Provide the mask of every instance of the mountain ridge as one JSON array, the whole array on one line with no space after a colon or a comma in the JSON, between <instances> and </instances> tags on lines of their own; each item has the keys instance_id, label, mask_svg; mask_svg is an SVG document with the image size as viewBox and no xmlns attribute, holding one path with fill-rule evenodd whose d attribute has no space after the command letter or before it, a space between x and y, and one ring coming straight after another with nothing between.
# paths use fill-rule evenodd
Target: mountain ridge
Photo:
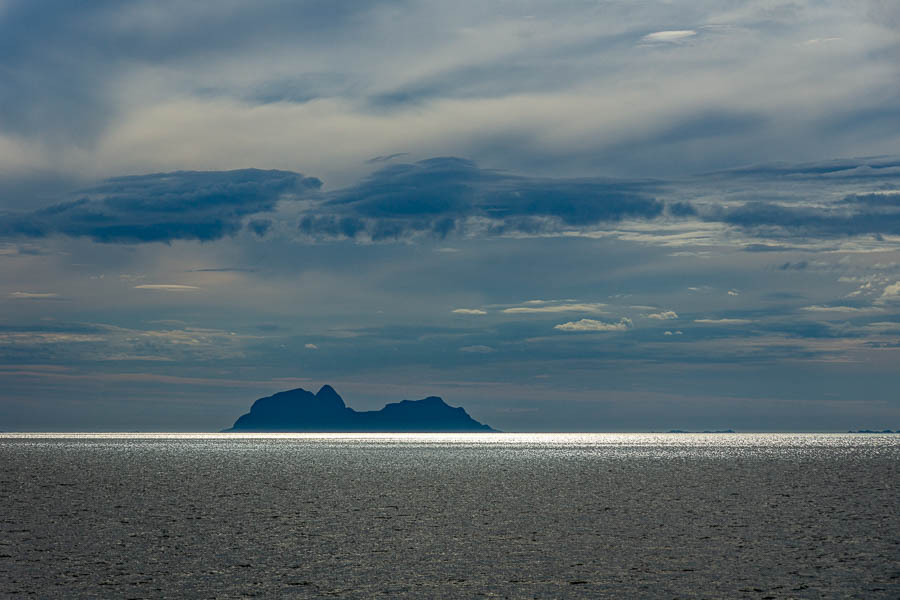
<instances>
[{"instance_id":1,"label":"mountain ridge","mask_svg":"<svg viewBox=\"0 0 900 600\"><path fill-rule=\"evenodd\" d=\"M240 416L231 427L222 431L297 432L494 432L498 430L474 420L462 407L451 407L438 396L430 396L420 400L405 400L386 404L382 409L374 411L357 411L347 406L342 398L332 386L325 384L315 394L302 388L283 391L255 400L249 412Z\"/></svg>"}]
</instances>

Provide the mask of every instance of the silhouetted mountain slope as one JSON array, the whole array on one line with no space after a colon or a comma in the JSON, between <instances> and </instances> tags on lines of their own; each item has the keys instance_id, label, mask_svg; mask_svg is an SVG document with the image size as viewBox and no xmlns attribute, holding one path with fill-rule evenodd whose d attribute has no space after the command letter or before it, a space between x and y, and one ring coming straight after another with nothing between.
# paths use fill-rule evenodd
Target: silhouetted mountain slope
<instances>
[{"instance_id":1,"label":"silhouetted mountain slope","mask_svg":"<svg viewBox=\"0 0 900 600\"><path fill-rule=\"evenodd\" d=\"M389 404L377 411L356 411L346 406L343 400L331 386L325 385L315 394L300 388L279 393L256 400L248 413L240 416L229 431L347 432L488 432L496 430L471 418L462 407L450 407L440 398L434 396L415 401L406 400Z\"/></svg>"}]
</instances>

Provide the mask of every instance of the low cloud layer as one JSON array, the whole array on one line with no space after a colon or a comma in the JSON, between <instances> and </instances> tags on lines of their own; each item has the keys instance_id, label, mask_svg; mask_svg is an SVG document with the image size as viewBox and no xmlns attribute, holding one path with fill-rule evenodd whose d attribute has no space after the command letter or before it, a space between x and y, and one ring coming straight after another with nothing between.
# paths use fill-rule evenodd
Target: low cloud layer
<instances>
[{"instance_id":1,"label":"low cloud layer","mask_svg":"<svg viewBox=\"0 0 900 600\"><path fill-rule=\"evenodd\" d=\"M299 231L313 238L370 239L374 241L395 240L422 233L443 238L451 233L480 232L488 235L553 233L564 229L615 223L627 219L653 219L663 214L664 204L653 196L653 185L648 182L619 181L600 179L549 179L518 175L482 168L472 161L453 157L427 159L416 163L391 165L373 173L358 184L329 194L313 213L302 217Z\"/></svg>"},{"instance_id":2,"label":"low cloud layer","mask_svg":"<svg viewBox=\"0 0 900 600\"><path fill-rule=\"evenodd\" d=\"M440 157L379 168L353 185L328 191L319 179L288 171L250 169L206 172L183 171L113 178L37 210L0 213L0 237L11 239L55 236L86 237L96 242L128 244L182 240L213 241L245 230L261 240L274 232L309 242L347 240L358 242L398 242L420 238L581 235L639 226L645 238L655 226L681 222L683 232L700 231L703 223L734 228L753 238L829 239L865 235L900 235L900 158L840 160L800 165L768 165L739 169L678 180L617 180L602 178L543 178L482 167L473 161L456 157ZM807 261L781 263L780 270L804 270ZM746 250L783 250L787 247L748 243ZM509 310L552 312L554 308L525 308Z\"/></svg>"},{"instance_id":3,"label":"low cloud layer","mask_svg":"<svg viewBox=\"0 0 900 600\"><path fill-rule=\"evenodd\" d=\"M0 214L0 236L40 238L56 235L88 238L101 243L170 242L176 240L210 241L238 233L248 215L270 212L274 209L279 199L318 189L322 183L317 179L290 172L270 170L245 169L236 171L202 172L185 171L113 178L78 194L78 198L29 212ZM263 235L268 227L260 221L251 221L250 228L258 235Z\"/></svg>"}]
</instances>

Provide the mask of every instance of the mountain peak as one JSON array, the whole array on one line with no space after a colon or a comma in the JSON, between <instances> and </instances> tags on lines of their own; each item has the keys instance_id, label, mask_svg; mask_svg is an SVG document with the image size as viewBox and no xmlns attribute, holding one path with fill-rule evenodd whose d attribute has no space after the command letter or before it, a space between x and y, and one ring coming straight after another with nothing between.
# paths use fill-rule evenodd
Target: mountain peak
<instances>
[{"instance_id":1,"label":"mountain peak","mask_svg":"<svg viewBox=\"0 0 900 600\"><path fill-rule=\"evenodd\" d=\"M345 403L341 397L330 385L326 384L321 387L315 395L316 399L331 404L338 404L342 407L345 407Z\"/></svg>"}]
</instances>

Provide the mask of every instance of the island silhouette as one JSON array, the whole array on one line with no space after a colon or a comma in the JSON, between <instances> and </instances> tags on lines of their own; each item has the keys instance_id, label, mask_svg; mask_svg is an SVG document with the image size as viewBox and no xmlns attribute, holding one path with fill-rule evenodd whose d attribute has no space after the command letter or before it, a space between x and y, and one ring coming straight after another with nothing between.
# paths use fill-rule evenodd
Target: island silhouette
<instances>
[{"instance_id":1,"label":"island silhouette","mask_svg":"<svg viewBox=\"0 0 900 600\"><path fill-rule=\"evenodd\" d=\"M223 431L308 432L492 432L496 430L471 418L462 407L451 407L438 397L432 396L419 400L391 403L376 411L357 411L347 406L339 394L329 385L323 385L316 394L301 388L285 391L255 400L249 412L239 417L231 428Z\"/></svg>"}]
</instances>

